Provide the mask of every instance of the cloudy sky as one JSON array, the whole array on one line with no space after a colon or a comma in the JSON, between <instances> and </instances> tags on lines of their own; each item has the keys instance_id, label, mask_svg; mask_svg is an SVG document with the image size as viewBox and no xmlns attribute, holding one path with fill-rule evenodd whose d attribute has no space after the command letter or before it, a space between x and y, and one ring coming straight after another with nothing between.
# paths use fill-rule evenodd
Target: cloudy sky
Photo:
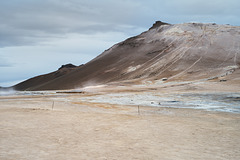
<instances>
[{"instance_id":1,"label":"cloudy sky","mask_svg":"<svg viewBox=\"0 0 240 160\"><path fill-rule=\"evenodd\" d=\"M113 0L5 0L0 1L0 86L8 86L38 75L48 73L56 70L63 64L71 63L78 65L85 63L92 59L116 43L122 41L131 36L136 35L148 29L157 19L169 23L200 22L206 23L211 22L222 24L240 25L240 1L238 0L123 0L119 1Z\"/></svg>"}]
</instances>

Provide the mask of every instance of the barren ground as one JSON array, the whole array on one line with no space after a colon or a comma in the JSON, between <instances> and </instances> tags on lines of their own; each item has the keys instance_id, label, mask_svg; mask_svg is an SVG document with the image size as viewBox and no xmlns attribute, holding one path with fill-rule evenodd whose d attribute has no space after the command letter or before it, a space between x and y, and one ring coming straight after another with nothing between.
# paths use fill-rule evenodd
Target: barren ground
<instances>
[{"instance_id":1,"label":"barren ground","mask_svg":"<svg viewBox=\"0 0 240 160\"><path fill-rule=\"evenodd\" d=\"M105 103L82 101L81 98L87 98L112 93L113 91L106 90L104 91L87 92L84 94L54 94L9 96L0 98L0 160L32 160L55 159L62 160L69 159L73 160L86 159L172 159L176 160L180 159L184 160L189 159L218 159L235 160L240 159L240 118L239 113L218 112L202 110L161 107L141 106L139 115L137 105L117 105ZM114 93L131 93L125 89L114 89ZM132 91L132 93L140 93L141 89Z\"/></svg>"}]
</instances>

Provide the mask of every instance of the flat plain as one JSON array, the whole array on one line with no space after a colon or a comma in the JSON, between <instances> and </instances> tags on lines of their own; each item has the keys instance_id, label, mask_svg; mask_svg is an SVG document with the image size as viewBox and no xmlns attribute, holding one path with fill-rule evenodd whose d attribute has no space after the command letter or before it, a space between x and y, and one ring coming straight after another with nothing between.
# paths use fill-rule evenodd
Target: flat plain
<instances>
[{"instance_id":1,"label":"flat plain","mask_svg":"<svg viewBox=\"0 0 240 160\"><path fill-rule=\"evenodd\" d=\"M74 160L85 159L171 159L217 159L236 160L240 158L240 117L238 112L227 112L204 109L187 108L182 101L169 98L178 95L186 93L196 95L210 93L207 89L212 90L212 88L198 83L194 86L184 85L175 86L173 90L172 85L164 86L165 88L144 87L144 89L140 86L136 87L122 86L123 87L110 86L90 87L85 89L83 93L71 91L72 92L65 91L61 93L53 92L20 92L23 94L17 95L0 96L0 160L29 160L56 159L61 160L70 159ZM151 98L159 94L159 101ZM217 93L223 93L225 87L221 87L222 92ZM116 98L120 101L123 103L117 103ZM233 87L232 93L239 95L234 91ZM198 88L197 92L192 88ZM203 100L207 97L199 97ZM185 90L190 87L192 90ZM126 96L129 97L126 101Z\"/></svg>"}]
</instances>

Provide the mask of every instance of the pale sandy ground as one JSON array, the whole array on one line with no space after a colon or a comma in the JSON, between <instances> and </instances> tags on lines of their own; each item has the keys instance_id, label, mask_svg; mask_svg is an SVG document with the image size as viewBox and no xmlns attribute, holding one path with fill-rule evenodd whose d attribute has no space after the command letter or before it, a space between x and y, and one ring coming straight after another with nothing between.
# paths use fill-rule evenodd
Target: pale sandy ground
<instances>
[{"instance_id":1,"label":"pale sandy ground","mask_svg":"<svg viewBox=\"0 0 240 160\"><path fill-rule=\"evenodd\" d=\"M236 160L240 159L240 117L238 113L212 112L201 110L147 107L140 107L140 116L138 113L137 106L117 105L94 103L81 101L80 97L86 97L93 96L97 93L88 93L84 94L70 94L5 97L0 97L0 160L64 160L69 159L73 160L88 159L143 159L141 160L152 159L170 160L215 159ZM54 107L52 111L52 104L54 100Z\"/></svg>"}]
</instances>

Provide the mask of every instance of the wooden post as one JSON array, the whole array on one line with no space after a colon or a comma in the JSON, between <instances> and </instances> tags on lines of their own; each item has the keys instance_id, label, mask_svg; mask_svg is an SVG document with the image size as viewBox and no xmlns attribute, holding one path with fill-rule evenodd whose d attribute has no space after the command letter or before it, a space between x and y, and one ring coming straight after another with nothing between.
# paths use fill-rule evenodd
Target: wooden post
<instances>
[{"instance_id":1,"label":"wooden post","mask_svg":"<svg viewBox=\"0 0 240 160\"><path fill-rule=\"evenodd\" d=\"M138 113L140 116L140 109L138 104Z\"/></svg>"},{"instance_id":2,"label":"wooden post","mask_svg":"<svg viewBox=\"0 0 240 160\"><path fill-rule=\"evenodd\" d=\"M54 107L54 102L53 100L52 107L52 111Z\"/></svg>"}]
</instances>

